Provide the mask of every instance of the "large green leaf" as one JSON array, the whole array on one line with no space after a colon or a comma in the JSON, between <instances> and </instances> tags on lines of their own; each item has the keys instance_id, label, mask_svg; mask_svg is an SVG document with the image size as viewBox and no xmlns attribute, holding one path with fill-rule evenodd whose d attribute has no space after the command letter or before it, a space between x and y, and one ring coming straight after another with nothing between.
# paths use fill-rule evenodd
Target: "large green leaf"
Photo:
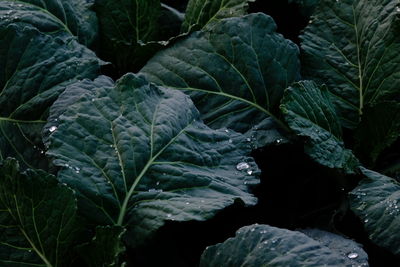
<instances>
[{"instance_id":1,"label":"large green leaf","mask_svg":"<svg viewBox=\"0 0 400 267\"><path fill-rule=\"evenodd\" d=\"M189 0L186 11L185 19L182 25L182 32L190 32L194 29L200 29L213 21L230 17L235 17L247 14L248 2L253 2L256 0Z\"/></svg>"},{"instance_id":2,"label":"large green leaf","mask_svg":"<svg viewBox=\"0 0 400 267\"><path fill-rule=\"evenodd\" d=\"M80 44L76 40L55 17L38 8L25 4L20 4L13 9L16 4L8 1L0 1L0 16L9 16L11 17L0 21L0 155L0 159L4 159L9 156L15 157L25 166L32 166L44 168L47 164L43 154L44 149L41 140L41 128L44 126L49 108L66 86L78 80L85 78L93 78L97 76L102 63L93 52Z\"/></svg>"},{"instance_id":3,"label":"large green leaf","mask_svg":"<svg viewBox=\"0 0 400 267\"><path fill-rule=\"evenodd\" d=\"M203 119L210 127L215 128L227 127L239 132L247 132L252 126L256 125L268 117L272 116L283 94L284 89L291 83L299 78L298 47L275 32L276 26L271 17L260 13L237 18L230 18L222 20L201 32L195 32L190 37L159 53L147 63L141 71L150 81L183 91L191 96L196 106L200 111Z\"/></svg>"},{"instance_id":4,"label":"large green leaf","mask_svg":"<svg viewBox=\"0 0 400 267\"><path fill-rule=\"evenodd\" d=\"M363 168L361 170L365 177L359 184L350 194L350 206L352 210L363 222L365 230L368 234L370 239L376 244L387 249L396 255L400 257L400 209L398 205L400 205L400 184L395 180L391 178L370 170Z\"/></svg>"},{"instance_id":5,"label":"large green leaf","mask_svg":"<svg viewBox=\"0 0 400 267\"><path fill-rule=\"evenodd\" d=\"M158 25L158 21L161 9L160 0L138 0L134 1L128 0L95 0L95 9L99 19L100 26L101 48L101 54L108 60L114 63L121 71L134 70L136 66L143 64L155 50L154 44L147 44L151 41L157 41Z\"/></svg>"},{"instance_id":6,"label":"large green leaf","mask_svg":"<svg viewBox=\"0 0 400 267\"><path fill-rule=\"evenodd\" d=\"M367 106L389 101L398 100L400 96L400 64L397 64L400 60L400 41L398 16L399 12L399 2L395 0L343 0L337 1L321 0L314 14L312 22L306 29L302 37L302 47L304 54L303 67L304 75L321 83L326 83L341 119L342 125L349 128L355 128L364 115L364 111ZM373 122L377 127L381 127L379 119ZM383 144L386 140L380 140Z\"/></svg>"},{"instance_id":7,"label":"large green leaf","mask_svg":"<svg viewBox=\"0 0 400 267\"><path fill-rule=\"evenodd\" d=\"M216 266L220 267L231 266L263 266L274 267L289 266L293 267L302 266L312 267L329 266L369 266L364 260L367 258L366 253L353 242L329 233L328 242L314 239L300 232L287 230L265 225L259 225L258 224L243 227L236 232L236 236L228 239L223 243L208 247L204 252L201 258L200 267L211 267ZM346 247L349 249L344 254L340 247L330 246L325 246L326 243L331 243L333 242L340 246ZM360 262L359 254L364 256Z\"/></svg>"},{"instance_id":8,"label":"large green leaf","mask_svg":"<svg viewBox=\"0 0 400 267\"><path fill-rule=\"evenodd\" d=\"M319 87L312 81L302 81L294 84L285 91L285 95L282 101L281 109L289 126L297 135L306 137L305 152L317 162L328 167L342 169L346 172L353 173L358 165L358 161L349 149L345 149L342 137L342 131L339 119L330 98L328 90L325 86Z\"/></svg>"},{"instance_id":9,"label":"large green leaf","mask_svg":"<svg viewBox=\"0 0 400 267\"><path fill-rule=\"evenodd\" d=\"M127 74L116 83L115 88L110 88L107 84L82 97L67 109L59 119L59 126L50 137L50 148L48 154L56 158L55 164L62 167L58 177L77 191L80 198L80 211L94 224L110 224L128 227L127 240L134 246L146 239L167 221L206 220L220 210L240 199L247 205L256 204L256 198L248 192L250 186L258 183L257 175L258 169L252 158L248 157L250 151L243 136L228 130L211 130L200 121L199 114L189 97L178 91L155 86L133 74Z\"/></svg>"},{"instance_id":10,"label":"large green leaf","mask_svg":"<svg viewBox=\"0 0 400 267\"><path fill-rule=\"evenodd\" d=\"M4 1L10 8L5 15L0 15L3 20L11 19L15 19L19 21L29 21L29 23L44 24L43 19L47 17L51 17L52 23L56 22L60 24L68 31L79 38L79 42L89 46L93 44L97 37L98 25L96 14L90 10L91 3L90 5L87 0L10 0ZM0 10L5 7L1 5Z\"/></svg>"},{"instance_id":11,"label":"large green leaf","mask_svg":"<svg viewBox=\"0 0 400 267\"><path fill-rule=\"evenodd\" d=\"M15 160L7 159L0 166L0 266L60 266L69 261L67 255L79 229L76 223L76 199L71 189L64 185L59 184L54 176L48 174L43 171L28 169L25 173L20 173L18 164Z\"/></svg>"}]
</instances>

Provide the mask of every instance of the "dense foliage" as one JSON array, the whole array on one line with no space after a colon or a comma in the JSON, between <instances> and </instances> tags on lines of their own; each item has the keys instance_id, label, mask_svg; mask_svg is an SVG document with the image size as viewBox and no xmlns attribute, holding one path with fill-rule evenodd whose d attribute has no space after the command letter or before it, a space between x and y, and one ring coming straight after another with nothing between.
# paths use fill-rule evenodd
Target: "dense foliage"
<instances>
[{"instance_id":1,"label":"dense foliage","mask_svg":"<svg viewBox=\"0 0 400 267\"><path fill-rule=\"evenodd\" d=\"M0 266L341 266L398 266L400 262L400 53L400 4L398 0L191 0L187 1L139 0L0 0Z\"/></svg>"}]
</instances>

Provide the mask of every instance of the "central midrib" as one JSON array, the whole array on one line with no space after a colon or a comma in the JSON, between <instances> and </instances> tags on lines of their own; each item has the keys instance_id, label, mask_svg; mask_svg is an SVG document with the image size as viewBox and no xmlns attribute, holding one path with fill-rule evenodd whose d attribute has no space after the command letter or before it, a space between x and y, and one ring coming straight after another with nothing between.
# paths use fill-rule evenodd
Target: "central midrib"
<instances>
[{"instance_id":1,"label":"central midrib","mask_svg":"<svg viewBox=\"0 0 400 267\"><path fill-rule=\"evenodd\" d=\"M358 32L356 16L354 6L352 6L354 23L354 27L356 39L357 60L358 67L359 91L359 105L358 112L360 116L362 115L363 111L364 100L363 91L364 90L363 85L363 75L361 63L360 48L360 43L359 32Z\"/></svg>"},{"instance_id":2,"label":"central midrib","mask_svg":"<svg viewBox=\"0 0 400 267\"><path fill-rule=\"evenodd\" d=\"M190 127L195 120L194 118L190 123L186 126L173 138L163 147L160 150L160 151L149 159L145 166L140 173L136 178L125 198L121 207L117 222L117 226L123 226L123 224L124 218L126 214L129 201L134 193L137 186L141 180L147 172L150 167L155 161L165 150L167 148L189 127Z\"/></svg>"}]
</instances>

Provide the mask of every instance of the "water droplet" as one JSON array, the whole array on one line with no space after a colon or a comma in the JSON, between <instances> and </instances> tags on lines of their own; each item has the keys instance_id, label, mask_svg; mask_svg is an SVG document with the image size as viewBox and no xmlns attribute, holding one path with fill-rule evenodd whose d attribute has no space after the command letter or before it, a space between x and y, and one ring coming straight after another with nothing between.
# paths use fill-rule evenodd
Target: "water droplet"
<instances>
[{"instance_id":1,"label":"water droplet","mask_svg":"<svg viewBox=\"0 0 400 267\"><path fill-rule=\"evenodd\" d=\"M172 214L167 214L167 217L170 218L172 217Z\"/></svg>"},{"instance_id":2,"label":"water droplet","mask_svg":"<svg viewBox=\"0 0 400 267\"><path fill-rule=\"evenodd\" d=\"M400 7L397 6L396 9L397 12L400 12Z\"/></svg>"},{"instance_id":3,"label":"water droplet","mask_svg":"<svg viewBox=\"0 0 400 267\"><path fill-rule=\"evenodd\" d=\"M187 205L191 204L189 202L185 202L186 206Z\"/></svg>"},{"instance_id":4,"label":"water droplet","mask_svg":"<svg viewBox=\"0 0 400 267\"><path fill-rule=\"evenodd\" d=\"M255 230L255 228L253 228L249 231L254 232Z\"/></svg>"},{"instance_id":5,"label":"water droplet","mask_svg":"<svg viewBox=\"0 0 400 267\"><path fill-rule=\"evenodd\" d=\"M369 220L370 219L365 219L364 221L366 224Z\"/></svg>"},{"instance_id":6,"label":"water droplet","mask_svg":"<svg viewBox=\"0 0 400 267\"><path fill-rule=\"evenodd\" d=\"M157 187L160 183L160 181L157 181L156 183Z\"/></svg>"},{"instance_id":7,"label":"water droplet","mask_svg":"<svg viewBox=\"0 0 400 267\"><path fill-rule=\"evenodd\" d=\"M309 20L309 24L312 24L314 22L311 20Z\"/></svg>"},{"instance_id":8,"label":"water droplet","mask_svg":"<svg viewBox=\"0 0 400 267\"><path fill-rule=\"evenodd\" d=\"M352 252L348 254L347 253L347 257L350 259L354 259L358 257L360 255L356 254L358 253Z\"/></svg>"},{"instance_id":9,"label":"water droplet","mask_svg":"<svg viewBox=\"0 0 400 267\"><path fill-rule=\"evenodd\" d=\"M166 175L166 173L161 174L164 175Z\"/></svg>"},{"instance_id":10,"label":"water droplet","mask_svg":"<svg viewBox=\"0 0 400 267\"><path fill-rule=\"evenodd\" d=\"M30 249L27 251L31 253L33 251Z\"/></svg>"},{"instance_id":11,"label":"water droplet","mask_svg":"<svg viewBox=\"0 0 400 267\"><path fill-rule=\"evenodd\" d=\"M248 170L247 173L248 175L252 175L253 171L252 170Z\"/></svg>"},{"instance_id":12,"label":"water droplet","mask_svg":"<svg viewBox=\"0 0 400 267\"><path fill-rule=\"evenodd\" d=\"M95 100L96 99L92 98L91 101L94 102Z\"/></svg>"},{"instance_id":13,"label":"water droplet","mask_svg":"<svg viewBox=\"0 0 400 267\"><path fill-rule=\"evenodd\" d=\"M264 240L266 241L263 241L263 244L268 244L268 240Z\"/></svg>"},{"instance_id":14,"label":"water droplet","mask_svg":"<svg viewBox=\"0 0 400 267\"><path fill-rule=\"evenodd\" d=\"M42 149L40 152L40 154L44 154L45 153Z\"/></svg>"},{"instance_id":15,"label":"water droplet","mask_svg":"<svg viewBox=\"0 0 400 267\"><path fill-rule=\"evenodd\" d=\"M51 133L57 130L57 127L55 126L51 126L49 129L49 130Z\"/></svg>"},{"instance_id":16,"label":"water droplet","mask_svg":"<svg viewBox=\"0 0 400 267\"><path fill-rule=\"evenodd\" d=\"M247 143L248 142L251 142L251 138L246 138Z\"/></svg>"},{"instance_id":17,"label":"water droplet","mask_svg":"<svg viewBox=\"0 0 400 267\"><path fill-rule=\"evenodd\" d=\"M260 231L260 234L264 234L267 233L267 230L264 230Z\"/></svg>"},{"instance_id":18,"label":"water droplet","mask_svg":"<svg viewBox=\"0 0 400 267\"><path fill-rule=\"evenodd\" d=\"M232 139L228 139L230 140L227 142L232 143L233 142Z\"/></svg>"},{"instance_id":19,"label":"water droplet","mask_svg":"<svg viewBox=\"0 0 400 267\"><path fill-rule=\"evenodd\" d=\"M206 201L202 200L201 199L201 203L204 203Z\"/></svg>"},{"instance_id":20,"label":"water droplet","mask_svg":"<svg viewBox=\"0 0 400 267\"><path fill-rule=\"evenodd\" d=\"M250 168L250 165L248 163L244 162L241 162L237 164L236 169L239 170L244 170Z\"/></svg>"},{"instance_id":21,"label":"water droplet","mask_svg":"<svg viewBox=\"0 0 400 267\"><path fill-rule=\"evenodd\" d=\"M282 139L277 139L276 142L278 144L279 144L284 140Z\"/></svg>"},{"instance_id":22,"label":"water droplet","mask_svg":"<svg viewBox=\"0 0 400 267\"><path fill-rule=\"evenodd\" d=\"M228 133L229 133L229 130L225 129L225 132Z\"/></svg>"}]
</instances>

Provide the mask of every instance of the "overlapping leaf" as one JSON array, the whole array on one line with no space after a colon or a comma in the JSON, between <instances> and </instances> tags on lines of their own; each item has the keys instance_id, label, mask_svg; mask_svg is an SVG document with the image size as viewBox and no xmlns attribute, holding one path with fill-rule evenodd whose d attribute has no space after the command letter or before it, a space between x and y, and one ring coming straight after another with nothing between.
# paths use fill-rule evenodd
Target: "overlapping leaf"
<instances>
[{"instance_id":1,"label":"overlapping leaf","mask_svg":"<svg viewBox=\"0 0 400 267\"><path fill-rule=\"evenodd\" d=\"M55 177L42 171L28 170L21 174L16 160L6 159L0 166L0 266L60 266L69 261L67 255L79 229L76 224L76 199L71 189L58 183Z\"/></svg>"},{"instance_id":2,"label":"overlapping leaf","mask_svg":"<svg viewBox=\"0 0 400 267\"><path fill-rule=\"evenodd\" d=\"M16 157L25 166L32 166L44 168L47 164L43 156L43 147L40 134L46 120L48 109L67 85L84 78L94 78L98 73L101 62L94 53L78 43L59 20L38 8L25 4L18 4L8 1L0 1L0 16L6 16L5 20L0 20L0 143L0 160L10 156Z\"/></svg>"},{"instance_id":3,"label":"overlapping leaf","mask_svg":"<svg viewBox=\"0 0 400 267\"><path fill-rule=\"evenodd\" d=\"M99 224L110 224L128 227L128 241L134 246L144 241L168 220L184 221L208 219L218 211L232 204L237 199L241 199L246 205L254 204L257 200L248 192L249 186L258 182L256 177L258 170L252 158L248 157L250 150L242 136L228 130L215 131L205 126L199 119L199 114L189 97L178 91L154 86L143 79L132 74L127 74L116 83L115 88L99 87L95 92L87 94L75 102L59 119L59 126L50 137L49 155L56 158L55 164L64 167L59 173L59 179L77 190L80 197L80 204L82 215L86 215L91 222Z\"/></svg>"},{"instance_id":4,"label":"overlapping leaf","mask_svg":"<svg viewBox=\"0 0 400 267\"><path fill-rule=\"evenodd\" d=\"M305 148L305 152L312 158L320 164L333 168L343 169L345 172L352 173L358 165L358 161L349 149L345 149L342 137L342 131L339 119L330 98L329 93L325 86L319 87L312 81L304 81L294 84L286 90L285 95L282 101L281 109L290 128L296 132L299 136L303 136L307 138Z\"/></svg>"},{"instance_id":5,"label":"overlapping leaf","mask_svg":"<svg viewBox=\"0 0 400 267\"><path fill-rule=\"evenodd\" d=\"M312 23L307 27L303 36L302 47L304 51L304 73L309 77L326 84L332 94L332 99L340 111L343 125L354 128L358 123L366 105L399 98L400 68L399 62L400 58L398 51L400 47L399 37L397 29L398 1L394 0L374 0L370 1L354 0L344 0L338 1L322 0L316 12Z\"/></svg>"},{"instance_id":6,"label":"overlapping leaf","mask_svg":"<svg viewBox=\"0 0 400 267\"><path fill-rule=\"evenodd\" d=\"M400 56L398 52L400 48L399 22L398 17L400 8L398 0L373 0L369 1L357 0L343 0L337 1L321 0L319 5L314 14L311 24L306 28L302 37L303 61L303 70L306 77L327 85L339 116L344 127L354 129L358 127L359 122L363 121L378 128L386 128L381 119L391 111L392 105L382 105L391 101L397 102L400 98ZM385 138L383 133L377 134L371 129L364 125L361 129L365 130L362 135L357 135L358 142L362 142L361 146L369 144L365 141L374 135L374 146L367 157L374 159L383 147L387 147L393 142L393 138ZM381 105L376 111L381 113L372 116L368 109ZM395 136L399 137L399 130Z\"/></svg>"},{"instance_id":7,"label":"overlapping leaf","mask_svg":"<svg viewBox=\"0 0 400 267\"><path fill-rule=\"evenodd\" d=\"M189 0L186 11L185 19L182 25L182 32L190 32L196 29L200 29L213 21L230 17L235 17L247 14L248 2L253 2L256 0Z\"/></svg>"},{"instance_id":8,"label":"overlapping leaf","mask_svg":"<svg viewBox=\"0 0 400 267\"><path fill-rule=\"evenodd\" d=\"M290 266L294 267L299 266L351 266L354 264L359 264L358 259L352 260L347 257L347 254L359 252L363 253L365 261L366 254L360 248L355 246L345 254L341 253L340 249L328 247L316 240L300 232L287 230L265 225L258 225L244 226L236 232L236 236L228 239L224 242L207 248L202 255L200 266L205 267L211 267L216 266L220 267L229 266ZM334 240L342 245L347 246L350 241L339 237ZM361 266L369 266L363 262Z\"/></svg>"},{"instance_id":9,"label":"overlapping leaf","mask_svg":"<svg viewBox=\"0 0 400 267\"><path fill-rule=\"evenodd\" d=\"M350 206L353 212L363 221L365 230L368 234L370 239L376 244L390 251L399 257L400 253L400 207L400 184L395 180L391 178L370 170L362 168L362 172L365 177L359 184L350 194Z\"/></svg>"},{"instance_id":10,"label":"overlapping leaf","mask_svg":"<svg viewBox=\"0 0 400 267\"><path fill-rule=\"evenodd\" d=\"M191 96L196 106L200 111L203 119L210 127L215 128L228 127L240 132L246 132L252 127L268 117L272 116L283 94L284 89L292 82L299 78L298 47L275 32L276 26L271 17L264 14L251 14L243 17L225 19L214 24L203 32L195 32L187 39L177 43L173 47L163 50L150 60L141 71L149 80L162 85L182 90Z\"/></svg>"},{"instance_id":11,"label":"overlapping leaf","mask_svg":"<svg viewBox=\"0 0 400 267\"><path fill-rule=\"evenodd\" d=\"M96 40L98 32L98 24L96 15L90 8L91 5L85 0L20 0L16 1L12 0L7 0L2 3L0 10L4 8L3 4L6 3L10 8L6 11L6 15L0 16L3 19L10 19L17 18L18 21L25 21L29 23L39 24L58 23L68 31L79 38L79 42L87 46L91 46ZM51 22L47 21L46 17L51 17Z\"/></svg>"}]
</instances>

